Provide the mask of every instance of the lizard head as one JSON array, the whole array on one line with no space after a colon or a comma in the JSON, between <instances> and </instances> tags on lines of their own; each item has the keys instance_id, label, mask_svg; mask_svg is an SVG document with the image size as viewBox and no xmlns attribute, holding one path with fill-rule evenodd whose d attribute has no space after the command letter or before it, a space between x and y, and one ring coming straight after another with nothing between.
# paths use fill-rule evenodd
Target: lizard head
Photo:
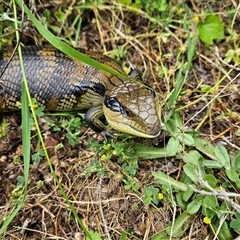
<instances>
[{"instance_id":1,"label":"lizard head","mask_svg":"<svg viewBox=\"0 0 240 240\"><path fill-rule=\"evenodd\" d=\"M135 83L127 82L119 86L115 87L105 94L103 105L103 110L105 117L109 124L112 128L118 131L124 132L141 137L148 138L152 138L156 137L160 134L161 130L160 131L161 124L160 120L161 114L160 103L156 94L151 90L145 86Z\"/></svg>"}]
</instances>

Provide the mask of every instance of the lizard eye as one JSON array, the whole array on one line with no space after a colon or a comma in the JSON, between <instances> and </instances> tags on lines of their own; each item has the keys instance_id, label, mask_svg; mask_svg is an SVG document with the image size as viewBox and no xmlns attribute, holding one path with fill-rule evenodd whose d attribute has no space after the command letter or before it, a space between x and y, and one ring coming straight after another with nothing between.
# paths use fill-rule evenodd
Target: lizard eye
<instances>
[{"instance_id":1,"label":"lizard eye","mask_svg":"<svg viewBox=\"0 0 240 240\"><path fill-rule=\"evenodd\" d=\"M125 110L117 99L113 97L107 96L106 95L104 102L105 106L115 112L121 112L122 114L126 114L126 111Z\"/></svg>"}]
</instances>

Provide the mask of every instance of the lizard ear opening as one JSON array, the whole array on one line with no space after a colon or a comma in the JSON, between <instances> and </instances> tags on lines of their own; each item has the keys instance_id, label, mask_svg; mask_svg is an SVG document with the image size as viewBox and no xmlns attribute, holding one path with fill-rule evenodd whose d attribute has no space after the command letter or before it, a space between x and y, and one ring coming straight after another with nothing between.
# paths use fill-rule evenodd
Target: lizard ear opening
<instances>
[{"instance_id":1,"label":"lizard ear opening","mask_svg":"<svg viewBox=\"0 0 240 240\"><path fill-rule=\"evenodd\" d=\"M136 81L143 82L142 76L141 72L137 69L131 69L129 74L128 76L136 80ZM147 85L149 84L144 83L144 86L145 84L148 91L148 93L149 91L154 98L155 98L156 95L154 90L149 86Z\"/></svg>"},{"instance_id":2,"label":"lizard ear opening","mask_svg":"<svg viewBox=\"0 0 240 240\"><path fill-rule=\"evenodd\" d=\"M156 95L155 91L151 88L147 86L148 93L149 91L154 98L156 97Z\"/></svg>"},{"instance_id":3,"label":"lizard ear opening","mask_svg":"<svg viewBox=\"0 0 240 240\"><path fill-rule=\"evenodd\" d=\"M140 82L144 81L142 80L142 76L141 72L137 69L131 69L129 74L127 75L130 77L138 81L142 81Z\"/></svg>"}]
</instances>

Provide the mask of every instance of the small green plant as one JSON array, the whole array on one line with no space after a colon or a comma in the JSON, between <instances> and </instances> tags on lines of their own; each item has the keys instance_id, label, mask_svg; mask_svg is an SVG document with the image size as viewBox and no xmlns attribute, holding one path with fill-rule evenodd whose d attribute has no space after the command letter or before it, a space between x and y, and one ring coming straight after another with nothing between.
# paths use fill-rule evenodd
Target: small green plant
<instances>
[{"instance_id":1,"label":"small green plant","mask_svg":"<svg viewBox=\"0 0 240 240\"><path fill-rule=\"evenodd\" d=\"M89 148L93 148L97 149L98 153L99 156L102 163L112 158L117 157L118 161L122 166L124 176L123 181L125 184L125 188L127 189L131 189L131 188L137 191L139 189L139 185L135 178L134 177L138 168L138 159L136 155L134 154L134 150L130 148L127 147L127 145L123 145L115 143L112 140L109 144L109 142L105 142L102 146L102 144L98 144L94 139L91 143L88 144ZM87 171L87 175L89 175L89 172L93 173L95 169L98 174L101 174L103 170L101 166L103 165L97 160L96 160L85 170Z\"/></svg>"},{"instance_id":2,"label":"small green plant","mask_svg":"<svg viewBox=\"0 0 240 240\"><path fill-rule=\"evenodd\" d=\"M75 145L79 138L80 134L79 128L82 126L82 117L76 117L72 114L67 113L65 117L64 118L64 113L59 115L63 116L60 119L59 123L53 120L46 116L46 120L48 125L50 126L52 131L61 131L63 128L65 132L66 130L66 138L67 138L70 145ZM32 99L32 104L35 110L35 113L37 117L41 117L45 115L44 110L45 108L42 106L38 106L37 101L36 99ZM34 160L38 161L39 157L36 155L40 156L38 152L35 156L34 154ZM31 118L31 124L33 127L34 123L34 122L33 118Z\"/></svg>"},{"instance_id":3,"label":"small green plant","mask_svg":"<svg viewBox=\"0 0 240 240\"><path fill-rule=\"evenodd\" d=\"M88 237L85 239L89 240L93 239L94 240L109 240L106 238L102 238L100 233L96 232L94 232L90 230L89 233L91 237L91 238Z\"/></svg>"},{"instance_id":4,"label":"small green plant","mask_svg":"<svg viewBox=\"0 0 240 240\"><path fill-rule=\"evenodd\" d=\"M119 62L121 59L125 57L127 52L126 51L124 48L124 46L117 46L117 48L111 51L111 54L114 59Z\"/></svg>"},{"instance_id":5,"label":"small green plant","mask_svg":"<svg viewBox=\"0 0 240 240\"><path fill-rule=\"evenodd\" d=\"M186 151L180 156L185 164L183 167L184 172L179 182L164 173L160 172L153 172L153 176L158 183L167 187L171 187L172 191L177 192L176 197L177 204L187 213L185 214L192 216L200 212L203 216L203 223L208 224L214 233L218 232L218 239L223 240L232 239L233 234L239 231L238 225L239 221L240 205L235 201L235 197L240 197L234 192L239 188L240 180L240 155L238 152L230 156L225 147L221 145L215 147L205 140L198 137L195 132L181 132L182 127L180 115L175 114L167 122L166 127L172 136L169 141L167 148L168 152L176 151L180 153L182 148L182 143L192 148L190 151ZM178 233L175 234L174 237L178 237ZM235 219L231 221L235 215Z\"/></svg>"},{"instance_id":6,"label":"small green plant","mask_svg":"<svg viewBox=\"0 0 240 240\"><path fill-rule=\"evenodd\" d=\"M36 188L39 189L41 189L44 185L44 181L40 180L37 182Z\"/></svg>"},{"instance_id":7,"label":"small green plant","mask_svg":"<svg viewBox=\"0 0 240 240\"><path fill-rule=\"evenodd\" d=\"M15 31L14 22L14 18L13 13L9 7L4 13L1 7L0 9L0 20L2 27L0 27L2 29L6 27L7 37L3 38L0 38L0 43L4 43L6 45L12 45L15 39L15 34L13 34ZM2 32L1 33L2 35Z\"/></svg>"},{"instance_id":8,"label":"small green plant","mask_svg":"<svg viewBox=\"0 0 240 240\"><path fill-rule=\"evenodd\" d=\"M13 163L16 164L20 164L21 160L20 156L16 155L14 156L13 157Z\"/></svg>"},{"instance_id":9,"label":"small green plant","mask_svg":"<svg viewBox=\"0 0 240 240\"><path fill-rule=\"evenodd\" d=\"M18 176L17 178L17 182L16 187L12 190L11 197L13 204L17 204L19 203L21 198L22 198L24 189L24 177L22 176Z\"/></svg>"},{"instance_id":10,"label":"small green plant","mask_svg":"<svg viewBox=\"0 0 240 240\"><path fill-rule=\"evenodd\" d=\"M90 177L93 173L97 173L95 174L100 177L101 176L104 174L105 170L104 166L96 159L90 163L86 168L84 171L84 174L86 178Z\"/></svg>"},{"instance_id":11,"label":"small green plant","mask_svg":"<svg viewBox=\"0 0 240 240\"><path fill-rule=\"evenodd\" d=\"M212 45L214 40L219 41L223 39L224 33L224 28L219 16L213 14L209 14L205 19L204 22L198 22L197 27L197 31L198 29L200 39L206 44L211 45Z\"/></svg>"},{"instance_id":12,"label":"small green plant","mask_svg":"<svg viewBox=\"0 0 240 240\"><path fill-rule=\"evenodd\" d=\"M82 117L76 117L72 114L73 115L66 114L66 116L63 115L65 114L61 114L62 116L61 115L58 121L57 121L48 117L46 117L47 124L51 127L51 131L53 132L57 132L61 131L65 132L65 135L68 140L68 143L73 146L77 143L81 134L81 133L79 129L83 124Z\"/></svg>"},{"instance_id":13,"label":"small green plant","mask_svg":"<svg viewBox=\"0 0 240 240\"><path fill-rule=\"evenodd\" d=\"M229 42L233 42L233 46L226 52L225 56L224 61L228 63L231 62L235 65L239 65L240 61L239 43L239 32L236 31L232 29L227 29L227 33L229 36L225 39Z\"/></svg>"},{"instance_id":14,"label":"small green plant","mask_svg":"<svg viewBox=\"0 0 240 240\"><path fill-rule=\"evenodd\" d=\"M153 16L155 12L157 16L159 12L163 12L167 9L168 5L168 2L165 0L160 0L154 1L150 0L138 0L134 1L130 0L118 0L119 3L126 5L131 5L136 8L138 9L142 9L142 10L147 12L150 16Z\"/></svg>"},{"instance_id":15,"label":"small green plant","mask_svg":"<svg viewBox=\"0 0 240 240\"><path fill-rule=\"evenodd\" d=\"M79 130L79 129L82 125L82 121L81 118L77 117L75 118L71 118L65 121L62 121L61 126L62 127L66 130L66 136L70 145L74 146L78 140L81 133Z\"/></svg>"},{"instance_id":16,"label":"small green plant","mask_svg":"<svg viewBox=\"0 0 240 240\"><path fill-rule=\"evenodd\" d=\"M45 156L45 152L42 150L41 150L37 152L32 155L32 160L34 163L35 164L39 164L41 160L41 158Z\"/></svg>"},{"instance_id":17,"label":"small green plant","mask_svg":"<svg viewBox=\"0 0 240 240\"><path fill-rule=\"evenodd\" d=\"M238 212L236 212L233 216L233 218L231 222L230 223L230 227L234 229L236 233L240 234L240 213Z\"/></svg>"},{"instance_id":18,"label":"small green plant","mask_svg":"<svg viewBox=\"0 0 240 240\"><path fill-rule=\"evenodd\" d=\"M240 56L239 49L235 49L234 51L234 49L230 49L230 51L229 49L225 55L225 59L223 59L227 62L231 62L231 60L234 64L238 65L240 62Z\"/></svg>"},{"instance_id":19,"label":"small green plant","mask_svg":"<svg viewBox=\"0 0 240 240\"><path fill-rule=\"evenodd\" d=\"M153 186L144 186L144 194L143 199L144 203L149 204L153 204L157 205L159 202L159 189Z\"/></svg>"},{"instance_id":20,"label":"small green plant","mask_svg":"<svg viewBox=\"0 0 240 240\"><path fill-rule=\"evenodd\" d=\"M139 6L143 9L147 11L146 12L150 14L151 16L154 11L159 12L164 12L167 8L168 5L166 0L148 1L150 0L136 0L135 3L135 4Z\"/></svg>"}]
</instances>

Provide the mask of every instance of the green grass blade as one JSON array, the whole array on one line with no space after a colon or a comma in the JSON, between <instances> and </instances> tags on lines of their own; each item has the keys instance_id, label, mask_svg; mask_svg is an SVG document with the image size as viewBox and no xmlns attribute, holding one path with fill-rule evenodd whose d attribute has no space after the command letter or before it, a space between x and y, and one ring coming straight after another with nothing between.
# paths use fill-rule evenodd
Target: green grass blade
<instances>
[{"instance_id":1,"label":"green grass blade","mask_svg":"<svg viewBox=\"0 0 240 240\"><path fill-rule=\"evenodd\" d=\"M27 189L29 172L30 162L30 137L31 139L30 132L30 118L29 107L29 103L26 90L26 87L23 81L22 86L22 93L21 97L22 107L22 145L23 149L24 169L24 177L25 189Z\"/></svg>"},{"instance_id":2,"label":"green grass blade","mask_svg":"<svg viewBox=\"0 0 240 240\"><path fill-rule=\"evenodd\" d=\"M178 73L176 79L176 86L166 105L167 109L171 109L177 101L179 97L182 87L183 86L185 82L182 75L183 67L184 65L182 61L180 64L180 65Z\"/></svg>"},{"instance_id":3,"label":"green grass blade","mask_svg":"<svg viewBox=\"0 0 240 240\"><path fill-rule=\"evenodd\" d=\"M19 46L18 49L19 58L22 75L23 79L22 86L22 92L21 96L22 108L22 143L23 149L24 169L24 197L23 201L27 200L26 199L28 183L29 170L30 164L30 122L29 103L29 99L30 95L28 91L28 87L27 82L24 66L21 49L21 46ZM15 24L15 28L18 29L17 16L16 6L14 3L14 12ZM16 31L16 36L18 43L20 40L19 31Z\"/></svg>"},{"instance_id":4,"label":"green grass blade","mask_svg":"<svg viewBox=\"0 0 240 240\"><path fill-rule=\"evenodd\" d=\"M134 150L134 155L139 158L142 159L155 159L168 157L175 156L175 154L169 154L166 149L167 148L149 147L140 143L119 143L121 144L117 144L124 149L128 148L132 148L130 149Z\"/></svg>"},{"instance_id":5,"label":"green grass blade","mask_svg":"<svg viewBox=\"0 0 240 240\"><path fill-rule=\"evenodd\" d=\"M152 170L152 174L156 181L157 182L162 185L171 186L173 188L175 188L182 191L186 191L188 190L188 186L186 184L176 180L164 173L159 171L160 172L153 172Z\"/></svg>"},{"instance_id":6,"label":"green grass blade","mask_svg":"<svg viewBox=\"0 0 240 240\"><path fill-rule=\"evenodd\" d=\"M183 61L182 63L180 63L179 71L176 80L176 87L174 90L167 103L167 109L171 109L175 104L177 101L179 97L183 87L187 80L188 76L190 70L193 57L194 57L196 44L198 39L198 36L196 35L192 37L191 38L189 34L188 39L188 43L187 62L186 67L185 71L186 71L184 78L183 77L182 73L185 65L184 65Z\"/></svg>"},{"instance_id":7,"label":"green grass blade","mask_svg":"<svg viewBox=\"0 0 240 240\"><path fill-rule=\"evenodd\" d=\"M185 211L174 220L174 222L170 223L166 226L166 232L169 236L174 237L182 237L186 231L190 226L191 225L191 221L193 217ZM168 228L168 226L170 227L171 225L171 228Z\"/></svg>"},{"instance_id":8,"label":"green grass blade","mask_svg":"<svg viewBox=\"0 0 240 240\"><path fill-rule=\"evenodd\" d=\"M21 209L23 205L24 202L23 201L19 203L12 213L7 216L6 219L0 229L0 240L3 233L8 226L12 221L17 214Z\"/></svg>"}]
</instances>

